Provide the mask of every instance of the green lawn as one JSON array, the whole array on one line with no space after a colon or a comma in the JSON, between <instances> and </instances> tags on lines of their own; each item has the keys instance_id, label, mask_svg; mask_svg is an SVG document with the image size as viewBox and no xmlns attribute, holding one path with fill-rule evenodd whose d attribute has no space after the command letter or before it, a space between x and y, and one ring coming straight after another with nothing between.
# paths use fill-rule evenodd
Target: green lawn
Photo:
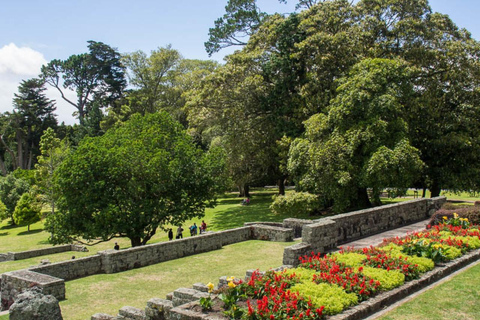
<instances>
[{"instance_id":1,"label":"green lawn","mask_svg":"<svg viewBox=\"0 0 480 320\"><path fill-rule=\"evenodd\" d=\"M272 201L271 196L276 193L276 190L260 189L252 192L251 204L247 206L240 205L242 198L238 197L235 193L229 193L219 198L218 205L214 208L206 208L205 217L193 219L185 222L183 226L185 230L196 221L198 227L203 219L206 222L209 230L224 230L243 226L244 222L263 221L282 221L288 216L277 215L273 214L269 208ZM11 226L8 220L5 220L0 223L0 253L9 252L15 252L42 248L51 246L48 242L49 234L43 230L43 222L38 222L30 226L30 232L27 231L27 226ZM113 248L114 242L118 242L121 248L125 248L130 247L130 240L119 238L90 247L93 253L99 251ZM156 234L148 243L154 243L168 240L166 232L159 229ZM298 218L309 218L306 214ZM184 237L189 236L188 232L184 232Z\"/></svg>"},{"instance_id":2,"label":"green lawn","mask_svg":"<svg viewBox=\"0 0 480 320\"><path fill-rule=\"evenodd\" d=\"M450 319L472 319L470 320L480 319L480 264L477 265L457 275L448 281L423 293L414 299L398 307L379 319L383 320L422 320L427 319L431 320Z\"/></svg>"},{"instance_id":3,"label":"green lawn","mask_svg":"<svg viewBox=\"0 0 480 320\"><path fill-rule=\"evenodd\" d=\"M66 282L66 290L67 300L61 302L62 313L65 319L72 320L85 320L95 313L100 312L116 315L121 307L129 305L143 309L149 299L154 297L165 298L166 294L180 287L191 287L194 283L201 282L205 283L212 282L216 284L220 276L234 276L244 278L246 270L251 269L265 270L282 265L284 247L292 245L295 243L280 243L261 241L248 241L223 247L222 249L166 262L142 268L115 274L102 274Z\"/></svg>"}]
</instances>

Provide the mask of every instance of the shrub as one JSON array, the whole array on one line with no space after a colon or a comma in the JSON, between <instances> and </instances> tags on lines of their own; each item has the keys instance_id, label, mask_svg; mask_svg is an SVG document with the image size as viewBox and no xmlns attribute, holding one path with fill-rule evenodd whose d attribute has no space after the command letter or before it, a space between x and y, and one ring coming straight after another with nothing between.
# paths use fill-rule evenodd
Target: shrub
<instances>
[{"instance_id":1,"label":"shrub","mask_svg":"<svg viewBox=\"0 0 480 320\"><path fill-rule=\"evenodd\" d=\"M303 282L311 282L313 279L313 275L315 274L315 270L305 269L307 268L298 267L300 268L289 269L285 270L285 275L289 276L293 276L294 275L298 281Z\"/></svg>"},{"instance_id":2,"label":"shrub","mask_svg":"<svg viewBox=\"0 0 480 320\"><path fill-rule=\"evenodd\" d=\"M309 215L313 215L317 213L322 207L320 200L317 196L306 192L294 192L284 195L273 195L273 202L270 207L270 208L275 214L279 214L292 217L296 217L303 213L308 213Z\"/></svg>"},{"instance_id":3,"label":"shrub","mask_svg":"<svg viewBox=\"0 0 480 320\"><path fill-rule=\"evenodd\" d=\"M433 270L434 266L434 264L433 260L424 257L410 256L402 252L402 247L392 243L388 245L380 248L383 250L387 252L393 256L398 258L403 257L401 258L407 257L408 261L413 264L417 265L417 267L420 273L424 273L428 271Z\"/></svg>"},{"instance_id":4,"label":"shrub","mask_svg":"<svg viewBox=\"0 0 480 320\"><path fill-rule=\"evenodd\" d=\"M324 314L331 315L339 313L348 307L358 304L357 294L345 292L340 286L323 283L316 284L312 282L298 283L290 288L294 292L298 291L301 296L310 297L311 301L314 306L325 306Z\"/></svg>"},{"instance_id":5,"label":"shrub","mask_svg":"<svg viewBox=\"0 0 480 320\"><path fill-rule=\"evenodd\" d=\"M454 213L457 213L460 218L467 218L470 223L475 224L480 224L480 206L471 206L467 207L452 209L445 209L443 208L437 211L431 218L429 224L432 226L440 224L444 222L444 215L449 220L454 219Z\"/></svg>"},{"instance_id":6,"label":"shrub","mask_svg":"<svg viewBox=\"0 0 480 320\"><path fill-rule=\"evenodd\" d=\"M16 206L13 214L13 218L16 224L28 224L28 231L30 231L30 224L34 223L40 220L41 208L41 203L36 197L33 193L29 192L30 193L24 193L21 197Z\"/></svg>"},{"instance_id":7,"label":"shrub","mask_svg":"<svg viewBox=\"0 0 480 320\"><path fill-rule=\"evenodd\" d=\"M341 253L336 253L331 255L331 256L336 258L337 262L342 263L343 263L347 266L352 267L361 266L363 261L367 258L367 256L363 254L352 252L345 252Z\"/></svg>"},{"instance_id":8,"label":"shrub","mask_svg":"<svg viewBox=\"0 0 480 320\"><path fill-rule=\"evenodd\" d=\"M397 287L401 286L405 281L405 276L401 272L396 270L392 270L388 271L384 269L365 266L361 272L365 275L380 282L379 290L390 290Z\"/></svg>"}]
</instances>

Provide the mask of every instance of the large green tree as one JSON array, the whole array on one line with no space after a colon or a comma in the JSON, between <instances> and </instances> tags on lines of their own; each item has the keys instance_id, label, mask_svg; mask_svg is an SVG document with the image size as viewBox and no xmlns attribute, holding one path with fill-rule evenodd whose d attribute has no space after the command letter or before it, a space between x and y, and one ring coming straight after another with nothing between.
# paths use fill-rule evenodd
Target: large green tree
<instances>
[{"instance_id":1,"label":"large green tree","mask_svg":"<svg viewBox=\"0 0 480 320\"><path fill-rule=\"evenodd\" d=\"M414 95L411 73L403 61L376 59L365 59L353 67L348 76L341 79L336 98L332 100L327 112L314 115L307 121L305 138L295 140L290 151L289 169L296 175L298 188L319 194L327 199L333 199L336 212L351 208L363 208L371 205L367 192L367 188L373 188L373 194L377 196L380 190L387 187L409 187L421 171L423 165L418 150L410 145L408 138L408 125L404 119L409 107L409 96Z\"/></svg>"},{"instance_id":2,"label":"large green tree","mask_svg":"<svg viewBox=\"0 0 480 320\"><path fill-rule=\"evenodd\" d=\"M129 121L100 137L84 139L75 151L66 158L55 174L58 188L63 193L58 203L59 213L48 216L46 228L52 235L51 239L53 243L67 242L80 237L89 241L104 241L116 237L128 237L133 247L146 244L156 232L158 228L170 224L179 224L188 219L202 216L206 207L214 205L217 191L222 180L223 157L217 149L205 153L196 147L181 125L164 112L144 116L134 115Z\"/></svg>"},{"instance_id":3,"label":"large green tree","mask_svg":"<svg viewBox=\"0 0 480 320\"><path fill-rule=\"evenodd\" d=\"M47 98L44 92L46 90L43 79L34 78L27 80L23 80L18 88L18 93L14 94L13 104L14 108L13 112L4 114L7 125L0 136L0 142L11 158L12 169L31 169L36 162L36 158L40 152L39 147L40 138L46 128L51 127L55 128L57 125L57 121L53 112L55 111L55 102Z\"/></svg>"},{"instance_id":4,"label":"large green tree","mask_svg":"<svg viewBox=\"0 0 480 320\"><path fill-rule=\"evenodd\" d=\"M53 129L48 128L41 137L40 146L41 154L38 158L38 162L35 166L35 173L36 185L41 196L42 201L50 206L52 215L55 213L55 205L56 201L59 196L59 193L54 182L54 171L58 168L69 152L69 144L66 139L60 140L55 133Z\"/></svg>"},{"instance_id":5,"label":"large green tree","mask_svg":"<svg viewBox=\"0 0 480 320\"><path fill-rule=\"evenodd\" d=\"M55 59L51 61L41 69L43 79L50 85L58 90L64 100L76 109L75 113L78 118L81 125L86 125L85 120L93 113L94 118L98 113L98 109L105 108L111 105L121 97L126 86L125 69L120 60L120 55L117 50L101 42L92 41L88 41L88 46L89 52L71 56L65 60ZM74 101L70 100L66 94L66 90L74 91L78 100Z\"/></svg>"}]
</instances>

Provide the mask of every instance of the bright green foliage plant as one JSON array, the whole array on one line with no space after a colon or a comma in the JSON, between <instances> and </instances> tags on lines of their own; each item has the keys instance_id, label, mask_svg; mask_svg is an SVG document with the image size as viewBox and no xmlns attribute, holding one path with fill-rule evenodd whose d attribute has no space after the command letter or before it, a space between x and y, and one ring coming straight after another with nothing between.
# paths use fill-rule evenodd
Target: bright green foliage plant
<instances>
[{"instance_id":1,"label":"bright green foliage plant","mask_svg":"<svg viewBox=\"0 0 480 320\"><path fill-rule=\"evenodd\" d=\"M341 312L348 307L358 304L358 296L354 293L348 293L342 288L336 285L332 285L325 283L321 283L317 284L310 281L308 282L302 282L294 285L290 288L294 292L298 291L302 296L309 297L313 305L318 306L325 306L324 313L328 315L333 315Z\"/></svg>"},{"instance_id":2,"label":"bright green foliage plant","mask_svg":"<svg viewBox=\"0 0 480 320\"><path fill-rule=\"evenodd\" d=\"M41 203L36 195L31 192L23 194L19 200L13 214L13 218L16 224L28 224L28 231L30 231L30 224L34 223L40 220L41 210L42 208Z\"/></svg>"},{"instance_id":3,"label":"bright green foliage plant","mask_svg":"<svg viewBox=\"0 0 480 320\"><path fill-rule=\"evenodd\" d=\"M384 290L386 291L401 286L405 281L405 276L400 271L394 270L387 270L379 268L372 267L363 267L361 272L367 276L380 282L380 290Z\"/></svg>"},{"instance_id":4,"label":"bright green foliage plant","mask_svg":"<svg viewBox=\"0 0 480 320\"><path fill-rule=\"evenodd\" d=\"M11 218L14 224L13 214L18 201L23 194L29 191L30 187L28 183L24 180L15 178L14 174L11 173L5 177L0 178L0 201L2 201L6 208L5 214L0 217L2 219Z\"/></svg>"},{"instance_id":5,"label":"bright green foliage plant","mask_svg":"<svg viewBox=\"0 0 480 320\"><path fill-rule=\"evenodd\" d=\"M355 252L342 252L333 254L332 255L333 258L334 256L339 263L343 263L347 266L351 267L362 266L362 262L368 257L364 254L363 254Z\"/></svg>"},{"instance_id":6,"label":"bright green foliage plant","mask_svg":"<svg viewBox=\"0 0 480 320\"><path fill-rule=\"evenodd\" d=\"M285 195L274 195L273 198L274 200L270 207L275 214L284 214L292 217L296 217L302 214L307 213L310 215L312 215L322 208L321 202L319 200L318 196L311 194L307 192L292 192Z\"/></svg>"}]
</instances>

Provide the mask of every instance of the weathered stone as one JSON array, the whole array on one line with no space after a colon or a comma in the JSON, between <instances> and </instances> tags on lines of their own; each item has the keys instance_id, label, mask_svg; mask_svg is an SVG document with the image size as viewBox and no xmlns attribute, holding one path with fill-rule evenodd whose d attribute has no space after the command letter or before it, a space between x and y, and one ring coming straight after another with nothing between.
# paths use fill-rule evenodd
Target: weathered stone
<instances>
[{"instance_id":1,"label":"weathered stone","mask_svg":"<svg viewBox=\"0 0 480 320\"><path fill-rule=\"evenodd\" d=\"M102 313L95 313L91 318L91 320L116 320L116 318L117 317Z\"/></svg>"},{"instance_id":2,"label":"weathered stone","mask_svg":"<svg viewBox=\"0 0 480 320\"><path fill-rule=\"evenodd\" d=\"M204 292L208 292L208 288L205 284L201 283L197 283L193 284L193 289Z\"/></svg>"},{"instance_id":3,"label":"weathered stone","mask_svg":"<svg viewBox=\"0 0 480 320\"><path fill-rule=\"evenodd\" d=\"M62 320L61 310L57 299L51 295L44 295L39 288L35 287L18 295L14 304L9 308L9 320Z\"/></svg>"},{"instance_id":4,"label":"weathered stone","mask_svg":"<svg viewBox=\"0 0 480 320\"><path fill-rule=\"evenodd\" d=\"M163 299L155 298L148 300L146 309L145 310L146 319L149 320L164 320L169 319L170 310L174 307L172 301Z\"/></svg>"},{"instance_id":5,"label":"weathered stone","mask_svg":"<svg viewBox=\"0 0 480 320\"><path fill-rule=\"evenodd\" d=\"M120 309L117 317L118 319L133 320L146 320L145 311L134 307L129 306L125 306Z\"/></svg>"}]
</instances>

